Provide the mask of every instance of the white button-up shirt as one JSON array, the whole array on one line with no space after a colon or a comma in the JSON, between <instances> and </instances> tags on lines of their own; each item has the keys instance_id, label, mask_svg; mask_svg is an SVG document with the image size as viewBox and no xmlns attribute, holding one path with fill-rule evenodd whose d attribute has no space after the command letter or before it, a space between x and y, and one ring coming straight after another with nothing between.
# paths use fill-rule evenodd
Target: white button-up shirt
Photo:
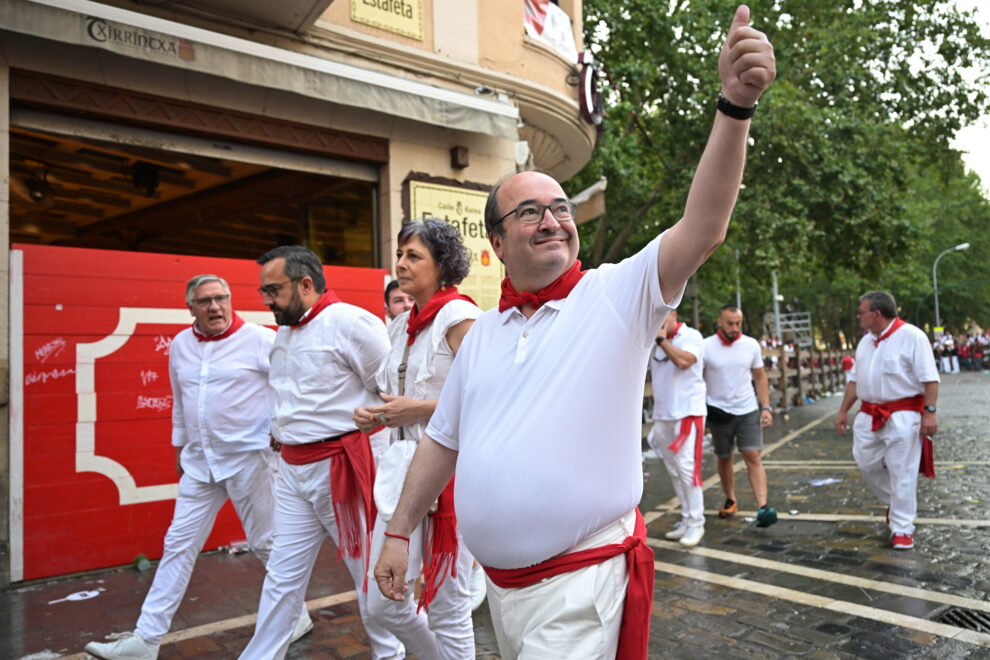
<instances>
[{"instance_id":1,"label":"white button-up shirt","mask_svg":"<svg viewBox=\"0 0 990 660\"><path fill-rule=\"evenodd\" d=\"M276 440L284 444L305 444L356 431L352 416L356 407L378 405L383 402L377 395L375 376L390 347L384 323L372 314L358 307L342 302L328 306L309 322L296 328L280 325L271 354L270 383L274 391L275 403L272 420L272 432Z\"/></svg>"},{"instance_id":2,"label":"white button-up shirt","mask_svg":"<svg viewBox=\"0 0 990 660\"><path fill-rule=\"evenodd\" d=\"M855 364L849 374L849 380L856 383L857 395L861 400L873 403L885 403L924 394L924 382L940 382L939 376L932 351L925 333L917 327L905 323L876 346L874 344L875 336L869 333L862 337L857 347Z\"/></svg>"},{"instance_id":3,"label":"white button-up shirt","mask_svg":"<svg viewBox=\"0 0 990 660\"><path fill-rule=\"evenodd\" d=\"M269 426L271 399L268 386L269 368L269 353L276 334L272 330L252 323L246 323L227 338L213 341L198 341L190 327L182 331L173 339L169 354L169 370L173 396L172 423L172 445L183 448L180 460L183 471L199 481L207 482L227 479L240 470L252 451L269 448Z\"/></svg>"},{"instance_id":4,"label":"white button-up shirt","mask_svg":"<svg viewBox=\"0 0 990 660\"><path fill-rule=\"evenodd\" d=\"M496 308L483 313L465 336L425 434L440 444L457 451L455 498L459 526L467 546L483 565L498 568L516 568L536 564L571 548L591 534L620 519L639 503L643 486L641 444L642 371L658 330L670 309L661 298L657 268L659 237L637 254L617 265L606 265L588 272L565 299L546 302L528 319L515 307L500 313Z\"/></svg>"},{"instance_id":5,"label":"white button-up shirt","mask_svg":"<svg viewBox=\"0 0 990 660\"><path fill-rule=\"evenodd\" d=\"M706 416L706 388L703 376L704 360L704 340L699 331L682 324L673 338L667 340L676 348L689 352L696 357L696 362L684 369L678 368L659 345L655 348L650 363L654 403L653 412L653 419L659 421L676 421L688 416Z\"/></svg>"}]
</instances>

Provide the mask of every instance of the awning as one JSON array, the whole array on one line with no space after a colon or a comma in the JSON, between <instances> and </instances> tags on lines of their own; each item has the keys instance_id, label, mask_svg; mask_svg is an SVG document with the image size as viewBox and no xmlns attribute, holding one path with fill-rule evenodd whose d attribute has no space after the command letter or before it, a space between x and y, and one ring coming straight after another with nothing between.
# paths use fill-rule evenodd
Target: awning
<instances>
[{"instance_id":1,"label":"awning","mask_svg":"<svg viewBox=\"0 0 990 660\"><path fill-rule=\"evenodd\" d=\"M0 29L48 40L99 49L148 62L222 77L253 85L292 92L342 105L362 108L443 127L511 140L517 140L518 109L513 105L293 51L266 45L86 0L4 0L0 5Z\"/></svg>"}]
</instances>

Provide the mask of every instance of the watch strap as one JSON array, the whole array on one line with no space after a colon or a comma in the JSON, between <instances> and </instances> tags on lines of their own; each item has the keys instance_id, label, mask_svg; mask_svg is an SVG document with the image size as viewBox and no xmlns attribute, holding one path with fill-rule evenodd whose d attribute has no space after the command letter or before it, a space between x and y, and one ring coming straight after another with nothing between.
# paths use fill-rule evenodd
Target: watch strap
<instances>
[{"instance_id":1,"label":"watch strap","mask_svg":"<svg viewBox=\"0 0 990 660\"><path fill-rule=\"evenodd\" d=\"M747 120L752 118L755 113L757 105L755 104L751 107L738 106L730 102L723 94L719 93L717 101L717 110L734 119L741 120Z\"/></svg>"}]
</instances>

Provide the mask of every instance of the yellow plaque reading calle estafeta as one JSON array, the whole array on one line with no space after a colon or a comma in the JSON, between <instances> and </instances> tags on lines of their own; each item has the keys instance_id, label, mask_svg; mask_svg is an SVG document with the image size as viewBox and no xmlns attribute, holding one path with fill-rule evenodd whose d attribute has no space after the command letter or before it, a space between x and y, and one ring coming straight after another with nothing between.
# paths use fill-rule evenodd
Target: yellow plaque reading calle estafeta
<instances>
[{"instance_id":1,"label":"yellow plaque reading calle estafeta","mask_svg":"<svg viewBox=\"0 0 990 660\"><path fill-rule=\"evenodd\" d=\"M460 232L464 243L470 253L470 272L458 289L473 298L480 308L486 310L497 305L501 289L501 282L505 275L504 266L495 255L488 240L484 224L484 207L488 196L488 192L452 186L410 180L410 218L416 220L434 217L454 225Z\"/></svg>"},{"instance_id":2,"label":"yellow plaque reading calle estafeta","mask_svg":"<svg viewBox=\"0 0 990 660\"><path fill-rule=\"evenodd\" d=\"M422 41L423 35L422 0L351 0L351 16L352 20L405 36Z\"/></svg>"}]
</instances>

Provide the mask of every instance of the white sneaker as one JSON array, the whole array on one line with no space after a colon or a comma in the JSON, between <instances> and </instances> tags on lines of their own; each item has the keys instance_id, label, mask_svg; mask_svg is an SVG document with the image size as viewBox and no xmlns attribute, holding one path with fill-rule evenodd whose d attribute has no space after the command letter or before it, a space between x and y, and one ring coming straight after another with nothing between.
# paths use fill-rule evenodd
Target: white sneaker
<instances>
[{"instance_id":1,"label":"white sneaker","mask_svg":"<svg viewBox=\"0 0 990 660\"><path fill-rule=\"evenodd\" d=\"M88 642L84 648L86 652L105 660L156 660L158 656L159 646L147 644L141 637L132 632L114 633L106 637L114 641L102 643L96 642Z\"/></svg>"},{"instance_id":2,"label":"white sneaker","mask_svg":"<svg viewBox=\"0 0 990 660\"><path fill-rule=\"evenodd\" d=\"M680 520L675 524L673 529L665 534L665 538L672 540L677 540L683 537L686 532L688 527L684 521Z\"/></svg>"},{"instance_id":3,"label":"white sneaker","mask_svg":"<svg viewBox=\"0 0 990 660\"><path fill-rule=\"evenodd\" d=\"M300 639L313 629L314 625L308 612L304 609L297 622L290 640L290 644Z\"/></svg>"},{"instance_id":4,"label":"white sneaker","mask_svg":"<svg viewBox=\"0 0 990 660\"><path fill-rule=\"evenodd\" d=\"M680 538L679 543L682 545L690 547L696 546L704 536L705 532L703 525L697 525L695 526L688 526L682 537Z\"/></svg>"},{"instance_id":5,"label":"white sneaker","mask_svg":"<svg viewBox=\"0 0 990 660\"><path fill-rule=\"evenodd\" d=\"M480 564L476 563L472 569L470 585L470 603L472 611L476 610L485 600L487 588L486 585L486 580L483 568Z\"/></svg>"}]
</instances>

